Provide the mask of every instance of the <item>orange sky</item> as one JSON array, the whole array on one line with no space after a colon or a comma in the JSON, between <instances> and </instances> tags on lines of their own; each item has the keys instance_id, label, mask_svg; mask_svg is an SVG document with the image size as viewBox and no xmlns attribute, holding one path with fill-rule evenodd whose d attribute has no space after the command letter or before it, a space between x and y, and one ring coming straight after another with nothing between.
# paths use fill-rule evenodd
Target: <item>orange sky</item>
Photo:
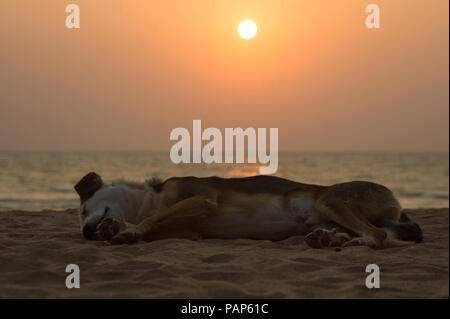
<instances>
[{"instance_id":1,"label":"orange sky","mask_svg":"<svg viewBox=\"0 0 450 319\"><path fill-rule=\"evenodd\" d=\"M29 1L2 0L0 7L0 150L18 149L35 150L140 150L167 149L174 143L169 140L170 131L180 125L192 131L192 120L201 119L204 126L224 127L278 127L280 150L448 150L449 111L448 70L448 0L398 0L392 1L368 0L280 0L276 1L208 0L174 1L115 0ZM370 3L379 4L381 9L381 30L370 30L365 27L365 6ZM70 30L65 27L65 5L77 3L81 10L81 30ZM236 32L239 22L248 18L256 22L259 34L252 40L242 40Z\"/></svg>"}]
</instances>

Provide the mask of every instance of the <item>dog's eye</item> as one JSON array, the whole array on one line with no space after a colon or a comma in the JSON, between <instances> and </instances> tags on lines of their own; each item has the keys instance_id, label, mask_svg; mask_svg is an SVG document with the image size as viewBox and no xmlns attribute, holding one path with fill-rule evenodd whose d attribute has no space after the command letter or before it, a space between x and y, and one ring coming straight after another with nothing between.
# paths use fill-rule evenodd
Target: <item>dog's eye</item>
<instances>
[{"instance_id":1,"label":"dog's eye","mask_svg":"<svg viewBox=\"0 0 450 319\"><path fill-rule=\"evenodd\" d=\"M107 214L109 210L109 206L106 206L105 208L105 212L103 213Z\"/></svg>"}]
</instances>

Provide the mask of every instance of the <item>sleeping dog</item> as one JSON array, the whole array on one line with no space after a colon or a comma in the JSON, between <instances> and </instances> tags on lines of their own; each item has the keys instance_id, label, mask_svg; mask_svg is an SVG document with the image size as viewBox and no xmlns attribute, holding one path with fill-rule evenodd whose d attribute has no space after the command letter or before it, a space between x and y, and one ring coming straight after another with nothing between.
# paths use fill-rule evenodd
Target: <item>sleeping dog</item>
<instances>
[{"instance_id":1,"label":"sleeping dog","mask_svg":"<svg viewBox=\"0 0 450 319\"><path fill-rule=\"evenodd\" d=\"M86 239L107 241L113 244L131 244L142 240L149 241L167 238L186 238L191 239L214 238L228 239L245 238L277 241L296 235L305 236L306 243L314 248L363 245L375 248L409 245L422 240L422 230L402 210L400 204L388 188L371 182L356 181L327 186L305 184L277 177L263 175L243 178L195 177L176 177L162 181L154 179L141 184L125 182L105 184L97 173L91 172L82 178L75 186L81 202L79 210L81 230Z\"/></svg>"}]
</instances>

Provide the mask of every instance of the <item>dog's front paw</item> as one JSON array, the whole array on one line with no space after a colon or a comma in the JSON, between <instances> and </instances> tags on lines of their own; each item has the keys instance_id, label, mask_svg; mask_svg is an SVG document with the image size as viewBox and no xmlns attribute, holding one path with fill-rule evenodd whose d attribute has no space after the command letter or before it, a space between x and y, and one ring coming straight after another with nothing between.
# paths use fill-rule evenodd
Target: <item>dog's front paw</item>
<instances>
[{"instance_id":1,"label":"dog's front paw","mask_svg":"<svg viewBox=\"0 0 450 319\"><path fill-rule=\"evenodd\" d=\"M142 232L137 229L138 228L132 227L134 228L128 228L125 230L120 232L110 239L109 242L114 245L127 244L133 244L141 240L142 238Z\"/></svg>"},{"instance_id":2,"label":"dog's front paw","mask_svg":"<svg viewBox=\"0 0 450 319\"><path fill-rule=\"evenodd\" d=\"M120 231L122 227L122 223L119 219L109 218L104 218L97 226L97 231L96 233L99 238L103 240L109 240L115 236Z\"/></svg>"}]
</instances>

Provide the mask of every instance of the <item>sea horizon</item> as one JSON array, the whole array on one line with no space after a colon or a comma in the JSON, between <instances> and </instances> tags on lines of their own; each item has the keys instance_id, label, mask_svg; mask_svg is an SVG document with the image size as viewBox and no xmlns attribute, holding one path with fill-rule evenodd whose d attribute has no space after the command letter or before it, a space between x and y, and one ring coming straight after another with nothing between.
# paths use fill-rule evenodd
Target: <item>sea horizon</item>
<instances>
[{"instance_id":1,"label":"sea horizon","mask_svg":"<svg viewBox=\"0 0 450 319\"><path fill-rule=\"evenodd\" d=\"M176 176L192 175L202 177L210 176L231 177L257 176L259 164L172 164L168 151L130 151L126 150L104 151L42 151L28 150L26 151L0 151L0 167L4 167L0 174L0 211L13 210L58 210L76 208L79 202L73 186L83 175L90 171L95 171L102 175L106 182L123 179L141 182L153 177L164 179ZM437 208L449 206L449 151L288 151L279 151L279 170L273 175L309 184L329 185L352 180L365 180L383 184L392 190L404 208Z\"/></svg>"}]
</instances>

